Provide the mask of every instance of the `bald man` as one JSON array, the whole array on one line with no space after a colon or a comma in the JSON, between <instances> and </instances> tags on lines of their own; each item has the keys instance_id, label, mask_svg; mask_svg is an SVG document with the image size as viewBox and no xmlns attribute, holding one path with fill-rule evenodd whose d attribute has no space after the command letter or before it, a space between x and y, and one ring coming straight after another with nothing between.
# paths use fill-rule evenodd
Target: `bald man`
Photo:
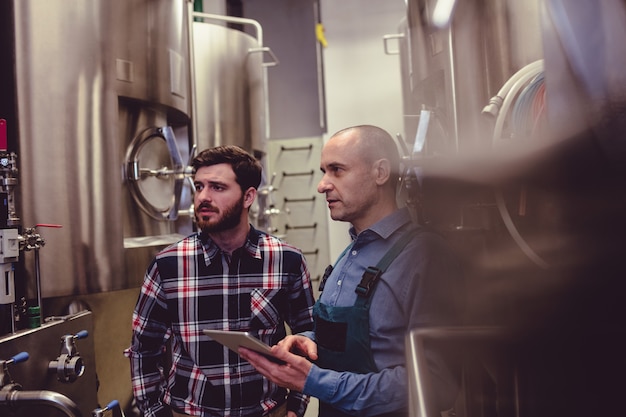
<instances>
[{"instance_id":1,"label":"bald man","mask_svg":"<svg viewBox=\"0 0 626 417\"><path fill-rule=\"evenodd\" d=\"M457 297L449 294L460 289L460 272L455 258L441 237L413 223L409 211L398 207L396 197L400 160L395 142L388 132L374 126L364 125L344 129L333 135L323 148L320 167L323 176L318 185L318 192L325 195L332 220L350 222L350 236L352 241L333 266L328 268L321 284L322 293L314 308L315 330L288 337L272 348L275 355L286 364L278 364L242 347L239 353L264 375L277 384L318 398L320 402L319 415L323 417L362 416L407 416L408 401L405 339L407 332L415 327L456 324L459 315ZM435 388L437 407L443 411L452 407L458 390L456 376L449 369L439 352L431 350L427 353Z\"/></svg>"}]
</instances>

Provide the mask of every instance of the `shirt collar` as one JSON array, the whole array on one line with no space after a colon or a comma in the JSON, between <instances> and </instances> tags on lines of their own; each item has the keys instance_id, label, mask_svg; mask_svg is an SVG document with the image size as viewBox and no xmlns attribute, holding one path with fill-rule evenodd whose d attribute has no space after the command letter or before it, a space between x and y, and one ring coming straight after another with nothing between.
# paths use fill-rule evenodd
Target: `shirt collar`
<instances>
[{"instance_id":1,"label":"shirt collar","mask_svg":"<svg viewBox=\"0 0 626 417\"><path fill-rule=\"evenodd\" d=\"M386 240L393 233L408 223L413 222L408 208L404 207L395 211L377 222L367 229L361 232L367 234L374 233ZM357 236L354 226L350 226L349 233L352 240L356 240Z\"/></svg>"},{"instance_id":2,"label":"shirt collar","mask_svg":"<svg viewBox=\"0 0 626 417\"><path fill-rule=\"evenodd\" d=\"M250 229L243 247L250 256L257 259L261 259L261 251L260 246L261 232L256 229L250 224ZM208 266L211 262L211 260L221 253L221 249L217 245L209 236L209 235L198 230L198 237L201 243L204 253L205 260Z\"/></svg>"}]
</instances>

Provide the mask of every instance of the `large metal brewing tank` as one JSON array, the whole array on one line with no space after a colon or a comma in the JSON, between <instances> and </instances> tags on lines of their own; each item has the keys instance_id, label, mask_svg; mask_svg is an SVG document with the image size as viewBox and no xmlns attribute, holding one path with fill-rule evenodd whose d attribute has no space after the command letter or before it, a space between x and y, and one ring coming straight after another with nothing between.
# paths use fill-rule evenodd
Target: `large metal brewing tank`
<instances>
[{"instance_id":1,"label":"large metal brewing tank","mask_svg":"<svg viewBox=\"0 0 626 417\"><path fill-rule=\"evenodd\" d=\"M189 115L189 63L187 9L185 0L132 0L128 1L112 0L110 5L114 29L108 36L112 46L115 69L115 89L119 96L141 100L146 106L159 107L166 114L174 109L185 115Z\"/></svg>"},{"instance_id":2,"label":"large metal brewing tank","mask_svg":"<svg viewBox=\"0 0 626 417\"><path fill-rule=\"evenodd\" d=\"M122 235L119 176L119 143L115 140L116 96L111 84L106 40L110 31L107 9L108 1L75 1L53 0L47 1L26 0L14 2L16 91L18 123L19 199L23 225L28 228L40 223L62 224L60 229L38 229L47 244L40 251L43 294L50 296L106 290L126 286L121 247ZM28 297L34 298L35 287L33 254L25 253Z\"/></svg>"},{"instance_id":3,"label":"large metal brewing tank","mask_svg":"<svg viewBox=\"0 0 626 417\"><path fill-rule=\"evenodd\" d=\"M176 229L173 223L150 219L128 195L124 171L129 144L145 128L170 126L181 136L182 148L188 147L189 85L188 5L185 0L153 0L75 1L70 4L61 0L42 1L15 1L16 98L19 127L18 152L20 173L18 198L23 226L28 227L42 223L61 224L61 229L38 229L47 243L40 251L41 290L44 297L52 297L94 293L135 287L141 283L143 272L129 273L133 268L144 269L153 252L145 249L125 249L125 238L170 234ZM35 268L32 254L25 253L28 298L35 298ZM157 155L167 146L152 146L159 148L156 156L149 156L150 160L171 162L169 155Z\"/></svg>"},{"instance_id":4,"label":"large metal brewing tank","mask_svg":"<svg viewBox=\"0 0 626 417\"><path fill-rule=\"evenodd\" d=\"M426 145L424 155L466 155L480 152L491 147L489 126L480 116L480 111L511 75L524 66L542 57L542 46L539 25L539 15L540 1L489 0L478 5L475 1L460 2L455 6L452 21L448 27L436 27L433 22L433 14L438 2L434 0L410 0L407 5L408 32L401 49L403 69L406 138L410 141L414 140L421 109L434 111L429 134L432 138Z\"/></svg>"},{"instance_id":5,"label":"large metal brewing tank","mask_svg":"<svg viewBox=\"0 0 626 417\"><path fill-rule=\"evenodd\" d=\"M164 245L192 230L189 216L182 216L176 221L160 218L137 203L142 197L157 206L156 211L168 211L176 181L172 176L157 179L149 176L146 182L128 181L129 156L138 159L137 167L155 170L172 165L171 150L165 136L174 137L182 162L186 163L193 134L190 128L191 105L189 31L190 2L183 0L54 0L45 1L21 0L11 3L15 22L15 93L18 166L19 172L17 199L19 214L25 227L41 223L61 224L61 229L38 228L46 243L39 253L45 315L61 314L71 301L83 301L94 313L94 332L100 404L118 398L123 405L130 400L130 381L127 361L119 362L130 335L130 316L145 269L154 253ZM198 112L229 121L234 111L238 119L229 123L202 122L199 149L221 143L236 143L261 155L265 152L264 80L260 54L250 54L248 48L234 48L231 52L241 56L231 61L216 54L208 64L221 68L222 75L205 84L201 83L199 96L222 97L223 102L210 112L200 105ZM26 271L16 277L27 291L26 297L34 300L36 287L33 253L21 253ZM226 81L229 70L224 68L224 62L230 62L232 73L242 77L232 83ZM180 207L183 212L190 202L189 190L185 185ZM218 124L220 135L206 133ZM215 46L212 40L204 45L205 51ZM232 37L250 38L241 32ZM132 194L138 189L147 195ZM143 143L136 152L133 145ZM224 105L229 100L238 106Z\"/></svg>"},{"instance_id":6,"label":"large metal brewing tank","mask_svg":"<svg viewBox=\"0 0 626 417\"><path fill-rule=\"evenodd\" d=\"M146 268L156 250L179 239L191 230L191 219L187 215L176 222L180 200L185 185L182 175L189 154L190 88L190 69L188 7L185 1L115 0L113 4L113 13L116 29L111 35L115 68L115 88L118 95L118 139L121 144L119 157L123 171L123 208L124 258L125 270L130 285L140 285ZM166 175L159 174L164 170L169 171Z\"/></svg>"},{"instance_id":7,"label":"large metal brewing tank","mask_svg":"<svg viewBox=\"0 0 626 417\"><path fill-rule=\"evenodd\" d=\"M212 146L234 144L250 151L265 152L267 147L267 138L266 113L267 105L265 67L263 63L264 53L261 35L257 33L257 38L241 31L224 26L225 21L233 20L226 17L221 21L218 16L197 13L198 18L204 16L205 21L194 21L193 27L196 118L197 134L196 143L199 150ZM244 22L252 20L238 19Z\"/></svg>"},{"instance_id":8,"label":"large metal brewing tank","mask_svg":"<svg viewBox=\"0 0 626 417\"><path fill-rule=\"evenodd\" d=\"M243 32L217 25L197 22L193 24L195 67L190 56L189 5L185 0L141 0L75 1L70 8L61 0L44 2L26 1L15 2L16 84L19 128L18 151L20 173L18 199L24 227L42 223L61 224L61 229L39 229L46 243L40 252L41 290L45 298L96 293L140 286L145 268L156 250L188 233L192 227L187 208L190 204L190 191L186 185L181 189L172 176L138 182L128 179L129 155L138 159L137 167L154 171L172 166L171 147L163 137L147 139L136 153L133 148L147 132L162 136L162 128L170 129L177 145L179 162L187 163L193 135L190 123L192 110L190 72L196 73L197 149L223 144L237 144L262 157L266 149L266 77L262 42ZM173 191L182 191L179 220L160 218L137 202L143 199L156 206L156 211L169 212ZM28 298L35 298L35 272L33 256L25 255Z\"/></svg>"},{"instance_id":9,"label":"large metal brewing tank","mask_svg":"<svg viewBox=\"0 0 626 417\"><path fill-rule=\"evenodd\" d=\"M278 61L269 48L263 45L263 34L261 25L254 20L201 13L194 13L193 32L193 96L196 134L195 141L198 150L220 145L238 145L252 153L259 159L266 173L267 169L266 153L269 127L268 123L267 68L277 65ZM256 201L251 210L251 221L256 227L265 230L269 227L269 220L265 214L269 196L264 191L269 180L265 175ZM226 25L236 25L250 29L254 36Z\"/></svg>"},{"instance_id":10,"label":"large metal brewing tank","mask_svg":"<svg viewBox=\"0 0 626 417\"><path fill-rule=\"evenodd\" d=\"M197 21L192 24L193 56L180 62L184 49L188 48L185 26L169 25L171 30L167 35L151 36L145 45L135 41L131 46L123 40L129 37L136 38L146 30L131 25L116 43L116 83L120 96L119 104L120 134L126 148L125 165L125 195L124 241L126 272L137 278L141 278L150 259L158 248L178 240L192 231L191 214L191 190L186 180L181 185L175 175L147 177L137 181L129 179L130 164L135 159L140 170L158 172L163 167L175 169L172 163L176 158L166 137L159 137L159 130L164 126L172 126L180 164L189 160L189 136L195 137L194 143L198 151L212 146L230 144L240 146L262 159L266 149L265 102L265 70L259 40L241 31L214 24ZM159 81L152 89L141 82L134 86L125 77L131 68L146 64L147 68L138 70ZM247 24L247 20L194 12L194 18L220 22L240 20ZM190 87L178 77L187 72L191 64L194 84L189 99L185 95ZM189 119L185 117L187 113L195 113L195 135L190 133ZM133 6L127 5L117 10L121 17L132 13ZM158 23L158 19L147 19L148 33L157 33L151 26ZM171 17L179 16L178 22L186 22L186 15L179 9ZM148 61L139 59L143 50L151 50ZM156 67L169 68L169 72L161 70L151 74L156 61Z\"/></svg>"}]
</instances>

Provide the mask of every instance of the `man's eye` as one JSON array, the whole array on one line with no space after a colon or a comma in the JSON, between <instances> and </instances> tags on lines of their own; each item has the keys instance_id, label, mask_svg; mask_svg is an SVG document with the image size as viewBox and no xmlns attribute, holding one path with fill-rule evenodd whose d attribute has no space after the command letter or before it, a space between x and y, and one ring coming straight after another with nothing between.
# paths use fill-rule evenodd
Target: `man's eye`
<instances>
[{"instance_id":1,"label":"man's eye","mask_svg":"<svg viewBox=\"0 0 626 417\"><path fill-rule=\"evenodd\" d=\"M195 191L201 191L203 189L203 185L201 184L195 184Z\"/></svg>"}]
</instances>

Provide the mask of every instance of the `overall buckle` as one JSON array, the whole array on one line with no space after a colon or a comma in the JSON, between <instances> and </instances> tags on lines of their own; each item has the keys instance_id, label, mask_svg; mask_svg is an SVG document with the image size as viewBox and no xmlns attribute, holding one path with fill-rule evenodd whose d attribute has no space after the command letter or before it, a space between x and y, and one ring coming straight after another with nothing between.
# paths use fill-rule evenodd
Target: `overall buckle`
<instances>
[{"instance_id":1,"label":"overall buckle","mask_svg":"<svg viewBox=\"0 0 626 417\"><path fill-rule=\"evenodd\" d=\"M362 276L361 281L356 288L355 291L358 295L364 297L368 297L375 283L380 277L382 274L382 270L378 269L380 268L369 266L365 271Z\"/></svg>"}]
</instances>

